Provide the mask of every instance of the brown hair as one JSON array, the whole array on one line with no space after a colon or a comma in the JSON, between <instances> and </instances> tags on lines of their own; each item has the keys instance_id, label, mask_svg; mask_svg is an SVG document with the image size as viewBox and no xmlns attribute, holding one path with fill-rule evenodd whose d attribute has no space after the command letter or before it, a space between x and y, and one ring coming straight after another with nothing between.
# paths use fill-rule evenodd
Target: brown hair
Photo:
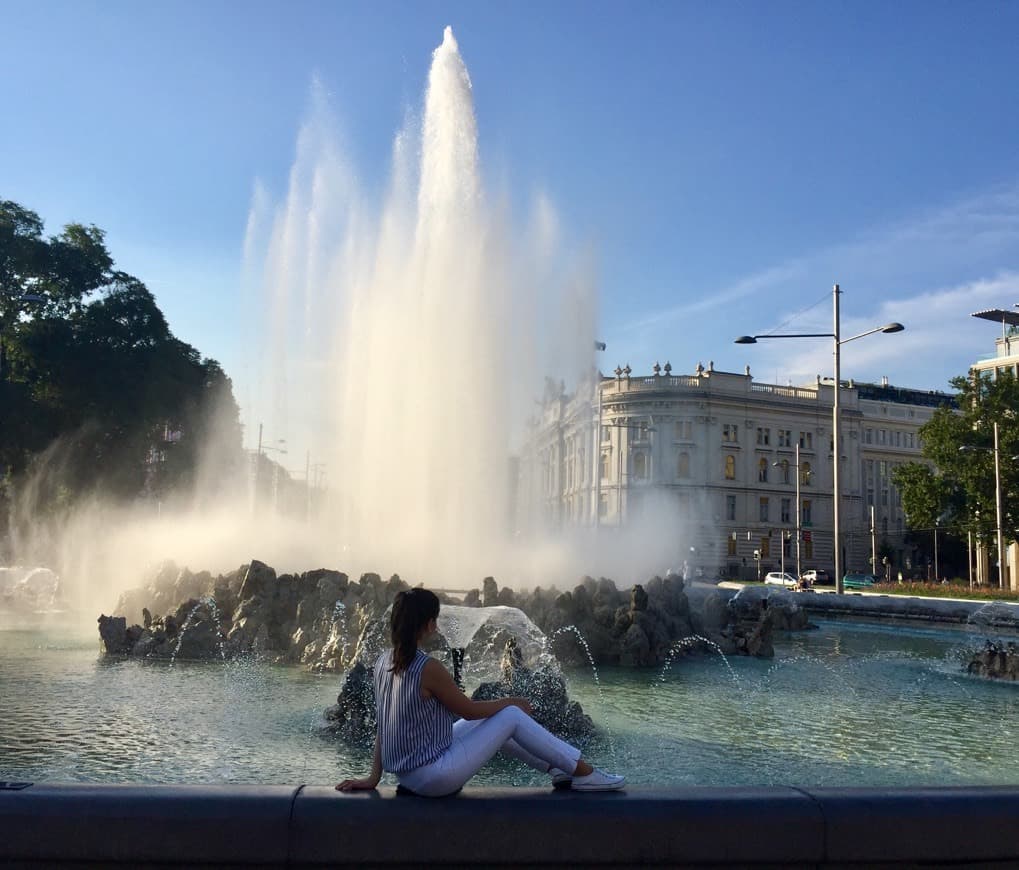
<instances>
[{"instance_id":1,"label":"brown hair","mask_svg":"<svg viewBox=\"0 0 1019 870\"><path fill-rule=\"evenodd\" d=\"M391 613L391 639L393 648L392 671L397 674L406 670L413 660L417 650L417 639L421 630L429 621L438 617L440 606L439 598L434 593L422 587L399 592L394 601Z\"/></svg>"}]
</instances>

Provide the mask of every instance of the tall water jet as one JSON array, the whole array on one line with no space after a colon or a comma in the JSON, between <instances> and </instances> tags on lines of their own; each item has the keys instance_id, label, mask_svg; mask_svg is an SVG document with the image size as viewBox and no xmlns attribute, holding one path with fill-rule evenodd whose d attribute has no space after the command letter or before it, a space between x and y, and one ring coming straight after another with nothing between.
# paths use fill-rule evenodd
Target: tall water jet
<instances>
[{"instance_id":1,"label":"tall water jet","mask_svg":"<svg viewBox=\"0 0 1019 870\"><path fill-rule=\"evenodd\" d=\"M451 29L446 28L442 44L434 51L420 125L408 124L395 139L389 191L377 215L358 191L344 159L320 89L316 89L312 118L302 131L286 199L269 218L261 191L249 222L248 257L264 250L262 265L248 263L248 271L263 276L254 309L265 313L267 322L257 347L262 392L248 426L265 419L274 436L302 446L328 466L330 499L307 543L317 557L350 570L398 570L405 576L453 584L504 569L512 562L512 445L547 375L573 380L590 372L594 330L593 287L563 263L554 215L540 198L529 229L514 234L510 213L489 203L482 183L471 81Z\"/></svg>"}]
</instances>

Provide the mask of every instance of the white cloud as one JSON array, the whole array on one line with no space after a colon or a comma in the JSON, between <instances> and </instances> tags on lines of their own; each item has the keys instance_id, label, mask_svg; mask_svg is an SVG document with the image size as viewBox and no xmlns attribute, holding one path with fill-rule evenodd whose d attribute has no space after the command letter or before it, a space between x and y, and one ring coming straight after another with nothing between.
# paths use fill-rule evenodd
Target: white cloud
<instances>
[{"instance_id":1,"label":"white cloud","mask_svg":"<svg viewBox=\"0 0 1019 870\"><path fill-rule=\"evenodd\" d=\"M615 331L607 329L610 346L621 356L645 362L659 356L683 359L682 369L693 368L694 361L715 358L717 367L739 371L746 362L761 379L799 382L832 372L831 344L822 340L760 342L751 348L730 343L740 333L832 332L830 289L834 281L841 281L841 330L847 337L893 320L906 324L906 332L890 336L877 336L849 344L843 350L843 376L872 381L886 374L893 383L927 389L946 388L949 377L963 373L976 358L994 353L995 326L970 317L973 311L991 307L1010 307L1019 297L1019 185L999 187L861 234L857 238L787 259L726 286L690 294L682 303L641 315Z\"/></svg>"}]
</instances>

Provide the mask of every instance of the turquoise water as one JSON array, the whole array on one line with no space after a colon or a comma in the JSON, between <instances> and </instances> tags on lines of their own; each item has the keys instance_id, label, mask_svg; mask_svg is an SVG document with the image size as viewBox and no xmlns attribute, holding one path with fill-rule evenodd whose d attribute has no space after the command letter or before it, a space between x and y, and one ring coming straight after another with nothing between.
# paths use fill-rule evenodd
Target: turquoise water
<instances>
[{"instance_id":1,"label":"turquoise water","mask_svg":"<svg viewBox=\"0 0 1019 870\"><path fill-rule=\"evenodd\" d=\"M676 660L667 672L601 669L597 681L589 668L569 671L570 689L601 729L585 751L597 764L626 773L631 783L654 785L921 785L1019 783L1019 756L1014 752L1019 731L1019 685L985 682L963 674L963 647L984 638L962 632L826 623L817 631L779 637L774 661L707 655ZM177 663L103 659L93 636L72 639L59 630L0 630L0 780L181 783L198 782L325 784L368 772L369 751L348 748L322 730L321 711L335 700L341 677L251 662ZM512 762L492 762L475 781L504 784L545 784L546 778Z\"/></svg>"}]
</instances>

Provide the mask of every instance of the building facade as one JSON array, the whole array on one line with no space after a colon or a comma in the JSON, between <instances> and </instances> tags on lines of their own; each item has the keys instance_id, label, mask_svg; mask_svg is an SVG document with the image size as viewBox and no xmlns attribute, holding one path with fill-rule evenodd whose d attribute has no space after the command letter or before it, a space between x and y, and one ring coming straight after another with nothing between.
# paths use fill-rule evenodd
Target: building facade
<instances>
[{"instance_id":1,"label":"building facade","mask_svg":"<svg viewBox=\"0 0 1019 870\"><path fill-rule=\"evenodd\" d=\"M628 366L578 389L574 395L547 393L519 461L517 528L525 533L529 524L551 529L574 525L596 526L604 535L666 514L675 529L675 557L713 575L748 578L774 570L796 571L797 514L799 510L799 569L833 568L833 383L821 378L808 386L782 386L755 381L749 372L729 373L698 365L693 375L677 375L656 364L650 376L634 376ZM904 539L905 522L900 497L890 478L900 463L922 460L918 431L939 404L953 401L949 395L850 382L843 384L841 396L842 438L839 446L842 538L846 570L869 571L872 548L889 554L892 568L908 567L912 554Z\"/></svg>"}]
</instances>

